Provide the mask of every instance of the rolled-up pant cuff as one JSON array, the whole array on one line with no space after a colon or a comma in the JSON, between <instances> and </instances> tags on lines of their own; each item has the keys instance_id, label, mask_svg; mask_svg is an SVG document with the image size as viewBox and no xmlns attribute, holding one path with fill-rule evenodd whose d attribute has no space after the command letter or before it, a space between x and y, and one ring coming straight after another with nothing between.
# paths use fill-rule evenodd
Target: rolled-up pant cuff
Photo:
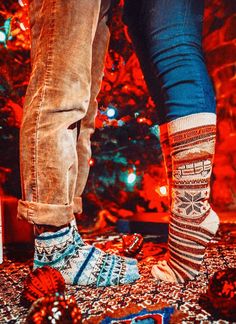
<instances>
[{"instance_id":1,"label":"rolled-up pant cuff","mask_svg":"<svg viewBox=\"0 0 236 324\"><path fill-rule=\"evenodd\" d=\"M59 227L69 223L70 221L74 219L73 209L73 205L67 205L47 204L36 202L31 202L27 201L19 200L18 204L17 217L20 219L28 220L27 221L32 224L45 225L50 225Z\"/></svg>"},{"instance_id":2,"label":"rolled-up pant cuff","mask_svg":"<svg viewBox=\"0 0 236 324\"><path fill-rule=\"evenodd\" d=\"M74 197L73 202L73 213L80 214L82 213L82 198L80 197Z\"/></svg>"}]
</instances>

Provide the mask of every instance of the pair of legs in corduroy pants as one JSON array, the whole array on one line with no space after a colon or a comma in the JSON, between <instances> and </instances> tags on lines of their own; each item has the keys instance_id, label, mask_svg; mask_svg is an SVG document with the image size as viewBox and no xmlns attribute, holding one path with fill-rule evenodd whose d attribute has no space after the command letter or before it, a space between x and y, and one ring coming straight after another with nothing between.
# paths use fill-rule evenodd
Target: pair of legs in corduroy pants
<instances>
[{"instance_id":1,"label":"pair of legs in corduroy pants","mask_svg":"<svg viewBox=\"0 0 236 324\"><path fill-rule=\"evenodd\" d=\"M106 16L110 1L93 0L89 1L81 0L31 0L30 5L32 73L26 95L20 141L22 196L18 206L18 216L34 224L36 234L34 268L48 264L60 270L68 284L105 286L129 283L139 278L136 261L105 253L84 243L77 230L74 219L74 213L81 211L81 196L86 182L89 169L90 147L90 137L94 130L94 121L97 107L96 100L102 77L103 65L109 34L106 24ZM214 149L215 125L215 106L213 92L202 56L201 45L201 32L203 3L186 0L177 1L171 0L146 1L126 1L125 17L151 93L161 107L160 120L161 129L164 137L163 146L169 151L172 194L169 247L170 255L168 261L159 263L152 271L156 278L174 281L182 281L193 277L198 273L206 245L215 232L217 225L217 217L211 210L208 202L209 194L209 185Z\"/></svg>"}]
</instances>

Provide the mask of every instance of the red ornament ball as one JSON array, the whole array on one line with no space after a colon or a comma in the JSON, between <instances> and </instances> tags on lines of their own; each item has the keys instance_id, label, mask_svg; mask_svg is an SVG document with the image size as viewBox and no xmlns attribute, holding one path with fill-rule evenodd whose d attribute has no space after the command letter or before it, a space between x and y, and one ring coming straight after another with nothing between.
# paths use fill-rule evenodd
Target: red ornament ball
<instances>
[{"instance_id":1,"label":"red ornament ball","mask_svg":"<svg viewBox=\"0 0 236 324\"><path fill-rule=\"evenodd\" d=\"M27 301L31 303L38 299L47 295L58 293L64 293L65 289L65 283L64 279L59 271L55 269L48 266L43 266L43 267L35 269L26 279L24 283L23 297Z\"/></svg>"},{"instance_id":2,"label":"red ornament ball","mask_svg":"<svg viewBox=\"0 0 236 324\"><path fill-rule=\"evenodd\" d=\"M201 306L218 319L219 318L224 319L230 321L236 321L236 268L229 268L223 270L217 271L210 280L207 292L201 296L199 302Z\"/></svg>"},{"instance_id":3,"label":"red ornament ball","mask_svg":"<svg viewBox=\"0 0 236 324\"><path fill-rule=\"evenodd\" d=\"M28 324L47 324L51 323L56 324L73 324L82 323L82 317L81 312L78 306L74 297L72 296L66 297L62 294L57 293L54 295L46 296L39 299L34 302L31 307L28 314L26 322Z\"/></svg>"},{"instance_id":4,"label":"red ornament ball","mask_svg":"<svg viewBox=\"0 0 236 324\"><path fill-rule=\"evenodd\" d=\"M123 250L125 255L131 257L133 257L140 253L141 250L143 246L143 238L141 234L134 233L134 234L127 235L123 235L122 237L123 245Z\"/></svg>"}]
</instances>

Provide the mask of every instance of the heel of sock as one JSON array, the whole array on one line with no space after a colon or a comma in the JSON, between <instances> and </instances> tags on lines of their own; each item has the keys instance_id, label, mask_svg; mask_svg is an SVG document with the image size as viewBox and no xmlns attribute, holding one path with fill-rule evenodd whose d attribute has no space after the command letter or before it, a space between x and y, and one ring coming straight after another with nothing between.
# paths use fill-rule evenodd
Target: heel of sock
<instances>
[{"instance_id":1,"label":"heel of sock","mask_svg":"<svg viewBox=\"0 0 236 324\"><path fill-rule=\"evenodd\" d=\"M218 215L211 209L210 213L209 214L206 218L201 224L201 228L205 229L212 233L213 237L215 235L219 227L220 221Z\"/></svg>"}]
</instances>

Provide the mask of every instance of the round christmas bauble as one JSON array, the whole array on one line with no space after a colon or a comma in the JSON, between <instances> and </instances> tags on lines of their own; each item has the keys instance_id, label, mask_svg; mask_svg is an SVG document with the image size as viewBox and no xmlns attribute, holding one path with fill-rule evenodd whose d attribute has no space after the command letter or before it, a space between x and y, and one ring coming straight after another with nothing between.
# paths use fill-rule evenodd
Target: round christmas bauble
<instances>
[{"instance_id":1,"label":"round christmas bauble","mask_svg":"<svg viewBox=\"0 0 236 324\"><path fill-rule=\"evenodd\" d=\"M74 297L72 296L66 297L62 294L56 293L56 294L48 296L43 297L35 301L32 305L29 311L26 322L28 324L50 324L48 323L55 324L76 324L82 322L82 317L81 312L78 306Z\"/></svg>"},{"instance_id":2,"label":"round christmas bauble","mask_svg":"<svg viewBox=\"0 0 236 324\"><path fill-rule=\"evenodd\" d=\"M43 266L42 268L36 268L33 272L29 274L24 283L23 297L27 301L31 303L36 300L47 295L58 293L64 293L65 289L65 283L64 279L59 271L51 267L47 266Z\"/></svg>"},{"instance_id":3,"label":"round christmas bauble","mask_svg":"<svg viewBox=\"0 0 236 324\"><path fill-rule=\"evenodd\" d=\"M224 319L230 321L236 321L236 268L230 268L218 271L217 271L210 280L208 288L206 294L202 295L200 299L200 305L214 316L218 318Z\"/></svg>"},{"instance_id":4,"label":"round christmas bauble","mask_svg":"<svg viewBox=\"0 0 236 324\"><path fill-rule=\"evenodd\" d=\"M122 236L123 246L123 250L125 255L131 257L133 257L137 255L141 250L143 246L143 238L141 234L140 234L134 233L136 234L124 235Z\"/></svg>"}]
</instances>

